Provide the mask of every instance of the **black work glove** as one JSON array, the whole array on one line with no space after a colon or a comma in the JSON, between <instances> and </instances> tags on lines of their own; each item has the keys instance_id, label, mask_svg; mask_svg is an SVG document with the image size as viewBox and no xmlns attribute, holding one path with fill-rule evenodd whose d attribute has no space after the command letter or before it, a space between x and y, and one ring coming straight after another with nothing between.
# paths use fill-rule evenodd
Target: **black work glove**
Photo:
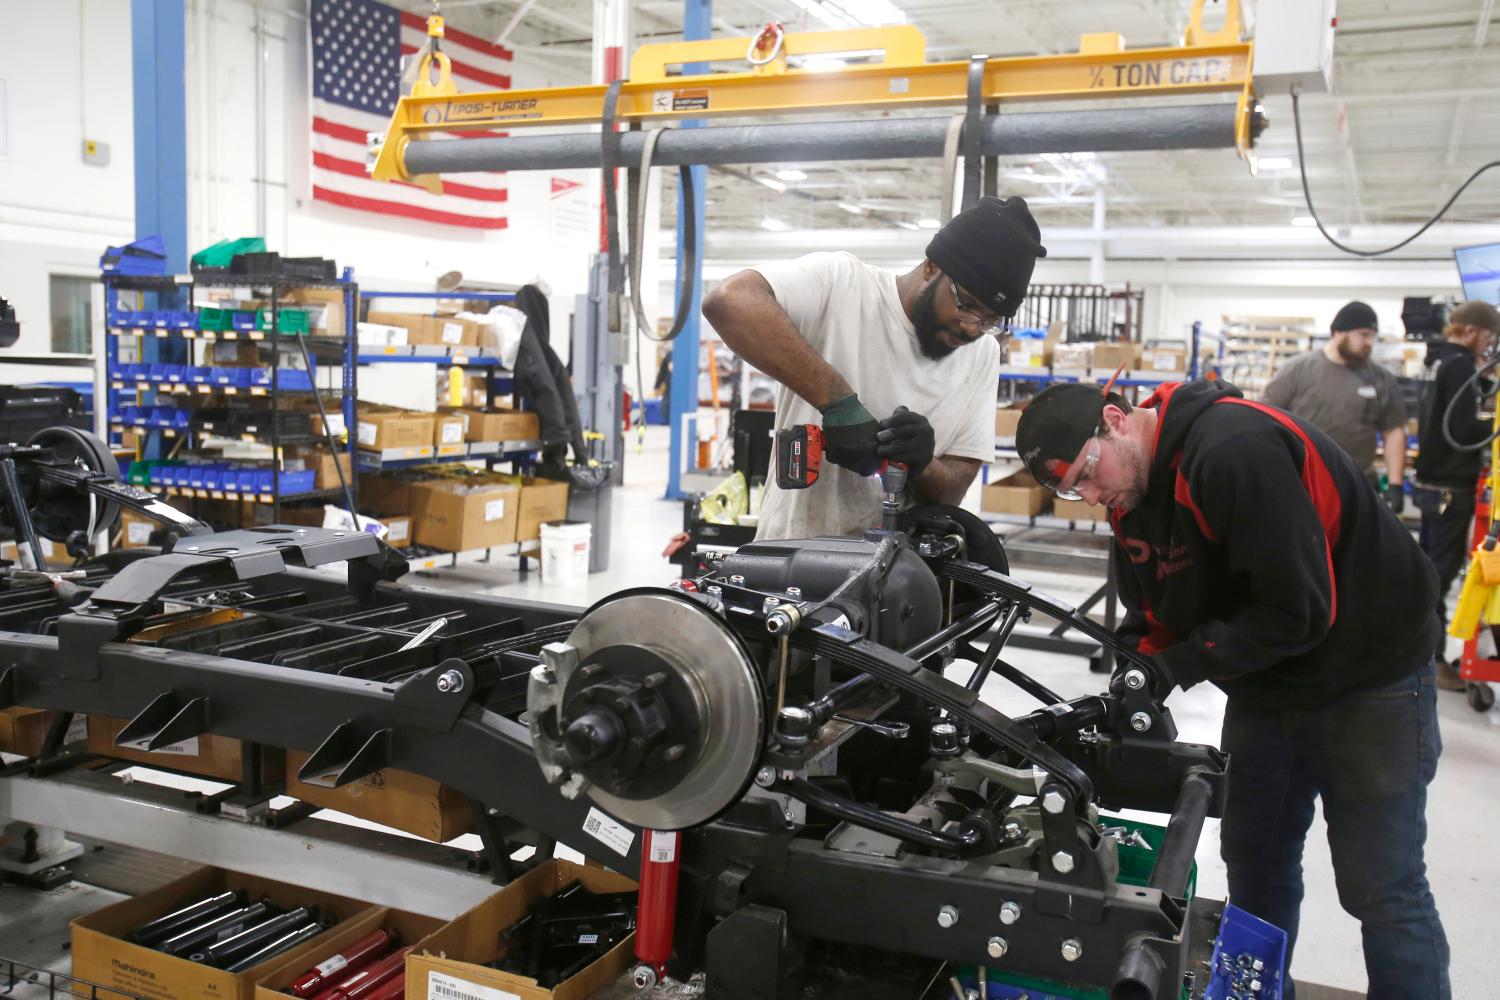
<instances>
[{"instance_id":1,"label":"black work glove","mask_svg":"<svg viewBox=\"0 0 1500 1000\"><path fill-rule=\"evenodd\" d=\"M876 434L880 426L854 393L822 406L824 452L829 461L863 476L869 476L878 470L880 462L877 452Z\"/></svg>"},{"instance_id":2,"label":"black work glove","mask_svg":"<svg viewBox=\"0 0 1500 1000\"><path fill-rule=\"evenodd\" d=\"M1405 504L1405 498L1404 483L1397 482L1389 484L1383 497L1394 514L1399 515L1403 512Z\"/></svg>"},{"instance_id":3,"label":"black work glove","mask_svg":"<svg viewBox=\"0 0 1500 1000\"><path fill-rule=\"evenodd\" d=\"M881 459L905 463L908 467L908 476L914 478L933 460L935 448L935 431L926 417L900 405L890 417L880 423L880 429L876 437L879 444L877 453Z\"/></svg>"}]
</instances>

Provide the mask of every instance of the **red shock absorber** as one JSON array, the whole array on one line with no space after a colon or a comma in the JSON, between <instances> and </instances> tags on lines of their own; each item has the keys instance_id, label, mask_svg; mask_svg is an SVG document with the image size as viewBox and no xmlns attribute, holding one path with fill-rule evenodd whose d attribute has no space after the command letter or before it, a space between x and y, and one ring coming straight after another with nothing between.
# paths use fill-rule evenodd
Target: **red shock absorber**
<instances>
[{"instance_id":1,"label":"red shock absorber","mask_svg":"<svg viewBox=\"0 0 1500 1000\"><path fill-rule=\"evenodd\" d=\"M634 984L639 989L651 989L665 977L667 961L670 957L675 926L676 893L678 880L680 836L679 832L648 831L643 845L635 947L638 964L633 973Z\"/></svg>"}]
</instances>

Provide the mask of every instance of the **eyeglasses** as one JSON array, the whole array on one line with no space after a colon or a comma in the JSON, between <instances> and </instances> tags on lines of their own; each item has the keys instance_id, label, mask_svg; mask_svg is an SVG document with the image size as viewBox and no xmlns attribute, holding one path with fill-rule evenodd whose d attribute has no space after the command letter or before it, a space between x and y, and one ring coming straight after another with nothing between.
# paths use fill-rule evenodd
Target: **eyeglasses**
<instances>
[{"instance_id":1,"label":"eyeglasses","mask_svg":"<svg viewBox=\"0 0 1500 1000\"><path fill-rule=\"evenodd\" d=\"M950 287L955 303L956 312L961 321L965 320L979 329L979 336L990 335L998 335L1004 327L1005 320L992 312L981 313L976 305L966 305L954 280L948 276Z\"/></svg>"},{"instance_id":2,"label":"eyeglasses","mask_svg":"<svg viewBox=\"0 0 1500 1000\"><path fill-rule=\"evenodd\" d=\"M1094 472L1100 459L1101 451L1101 443L1097 435L1090 439L1090 447L1079 467L1079 473L1071 486L1066 488L1062 487L1062 478L1042 483L1058 497L1065 500L1083 500L1079 489L1087 482Z\"/></svg>"}]
</instances>

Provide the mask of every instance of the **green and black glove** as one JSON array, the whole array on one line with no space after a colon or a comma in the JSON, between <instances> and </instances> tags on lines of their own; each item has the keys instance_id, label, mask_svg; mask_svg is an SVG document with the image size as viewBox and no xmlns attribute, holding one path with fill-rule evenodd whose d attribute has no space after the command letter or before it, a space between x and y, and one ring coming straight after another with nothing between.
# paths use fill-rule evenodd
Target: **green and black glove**
<instances>
[{"instance_id":1,"label":"green and black glove","mask_svg":"<svg viewBox=\"0 0 1500 1000\"><path fill-rule=\"evenodd\" d=\"M877 453L881 459L903 462L908 466L908 476L913 478L919 475L933 459L935 450L935 432L929 421L924 415L910 411L906 406L899 406L892 416L881 422L877 438L878 446Z\"/></svg>"},{"instance_id":2,"label":"green and black glove","mask_svg":"<svg viewBox=\"0 0 1500 1000\"><path fill-rule=\"evenodd\" d=\"M822 407L824 452L829 461L864 476L872 475L879 468L880 458L877 454L877 435L880 425L860 401L857 394L850 394Z\"/></svg>"}]
</instances>

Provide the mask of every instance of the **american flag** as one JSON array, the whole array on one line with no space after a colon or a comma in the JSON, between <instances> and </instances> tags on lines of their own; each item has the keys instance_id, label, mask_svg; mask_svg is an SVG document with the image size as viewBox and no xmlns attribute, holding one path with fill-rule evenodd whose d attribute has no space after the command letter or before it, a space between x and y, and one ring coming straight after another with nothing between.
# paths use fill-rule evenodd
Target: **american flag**
<instances>
[{"instance_id":1,"label":"american flag","mask_svg":"<svg viewBox=\"0 0 1500 1000\"><path fill-rule=\"evenodd\" d=\"M425 18L370 0L312 0L309 24L313 67L311 174L314 199L361 211L483 230L505 229L507 192L503 173L464 174L459 182L444 178L444 194L436 196L415 185L370 180L364 165L367 132L385 132L400 93L401 56L415 56L426 42ZM448 27L440 47L450 57L454 82L460 91L510 89L510 50ZM503 136L503 132L460 132L460 136Z\"/></svg>"}]
</instances>

